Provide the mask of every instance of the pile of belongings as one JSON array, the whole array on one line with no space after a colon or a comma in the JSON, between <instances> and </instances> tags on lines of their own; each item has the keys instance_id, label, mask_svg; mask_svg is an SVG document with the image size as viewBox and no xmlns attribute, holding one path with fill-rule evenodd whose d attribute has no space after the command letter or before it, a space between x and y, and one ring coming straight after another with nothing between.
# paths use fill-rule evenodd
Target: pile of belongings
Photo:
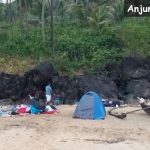
<instances>
[{"instance_id":1,"label":"pile of belongings","mask_svg":"<svg viewBox=\"0 0 150 150\"><path fill-rule=\"evenodd\" d=\"M0 109L0 116L4 117L8 117L12 115L11 114L13 111L14 113L16 109L15 106L11 105L13 106L7 105L9 106L1 106Z\"/></svg>"},{"instance_id":2,"label":"pile of belongings","mask_svg":"<svg viewBox=\"0 0 150 150\"><path fill-rule=\"evenodd\" d=\"M1 106L0 111L0 116L3 117L9 117L15 115L22 115L20 116L31 114L54 114L58 113L57 108L56 110L55 106L50 105L46 105L44 109L40 109L34 106L35 105L31 105L19 104L21 105L18 105L14 106L16 105L10 106L11 105L5 106Z\"/></svg>"},{"instance_id":3,"label":"pile of belongings","mask_svg":"<svg viewBox=\"0 0 150 150\"><path fill-rule=\"evenodd\" d=\"M20 116L31 114L54 114L58 113L57 108L56 110L55 106L50 105L46 105L45 109L39 109L33 105L29 105L21 104L20 105L12 106L8 105L10 106L1 106L0 111L0 116L3 117L9 117L15 115L22 115Z\"/></svg>"},{"instance_id":4,"label":"pile of belongings","mask_svg":"<svg viewBox=\"0 0 150 150\"><path fill-rule=\"evenodd\" d=\"M0 107L0 116L4 117L8 117L14 115L21 115L36 114L54 114L58 113L58 112L55 106L49 104L45 104L45 101L41 99L39 99L36 97L30 97L30 99L28 103L28 104L13 105L3 106Z\"/></svg>"},{"instance_id":5,"label":"pile of belongings","mask_svg":"<svg viewBox=\"0 0 150 150\"><path fill-rule=\"evenodd\" d=\"M120 107L121 103L121 101L117 100L112 100L102 99L102 101L105 107Z\"/></svg>"}]
</instances>

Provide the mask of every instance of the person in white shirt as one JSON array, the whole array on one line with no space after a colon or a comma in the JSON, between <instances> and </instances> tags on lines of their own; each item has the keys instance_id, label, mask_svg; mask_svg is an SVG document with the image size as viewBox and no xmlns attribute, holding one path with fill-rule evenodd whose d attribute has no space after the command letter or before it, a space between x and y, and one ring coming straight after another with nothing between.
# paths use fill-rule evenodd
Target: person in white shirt
<instances>
[{"instance_id":1,"label":"person in white shirt","mask_svg":"<svg viewBox=\"0 0 150 150\"><path fill-rule=\"evenodd\" d=\"M52 92L51 82L49 80L48 83L45 88L46 102L46 104L51 103L52 96L53 90Z\"/></svg>"}]
</instances>

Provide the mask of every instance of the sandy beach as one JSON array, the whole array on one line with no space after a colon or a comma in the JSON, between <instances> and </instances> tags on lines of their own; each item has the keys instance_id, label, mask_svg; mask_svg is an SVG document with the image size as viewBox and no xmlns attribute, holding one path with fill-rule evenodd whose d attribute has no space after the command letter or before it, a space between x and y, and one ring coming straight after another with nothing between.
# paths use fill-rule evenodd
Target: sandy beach
<instances>
[{"instance_id":1,"label":"sandy beach","mask_svg":"<svg viewBox=\"0 0 150 150\"><path fill-rule=\"evenodd\" d=\"M137 112L133 114L127 116L126 120L121 120L108 115L107 115L105 120L88 120L72 119L72 115L76 106L63 105L58 107L59 113L54 115L40 115L18 116L10 117L6 118L2 117L0 119L0 150L47 150L98 150L102 149L107 150L128 150L150 150L150 116L143 111ZM120 110L124 112L131 110L138 109L135 107L131 107Z\"/></svg>"}]
</instances>

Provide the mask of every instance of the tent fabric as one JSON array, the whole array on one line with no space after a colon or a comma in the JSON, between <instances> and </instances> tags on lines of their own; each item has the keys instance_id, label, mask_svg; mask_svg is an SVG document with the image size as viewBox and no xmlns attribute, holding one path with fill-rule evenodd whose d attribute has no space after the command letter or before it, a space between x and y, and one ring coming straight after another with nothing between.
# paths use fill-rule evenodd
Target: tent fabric
<instances>
[{"instance_id":1,"label":"tent fabric","mask_svg":"<svg viewBox=\"0 0 150 150\"><path fill-rule=\"evenodd\" d=\"M92 92L88 92L82 96L77 106L73 115L73 118L87 119L91 119L95 120L100 119L104 119L106 115L106 112L104 106L100 97L96 93Z\"/></svg>"}]
</instances>

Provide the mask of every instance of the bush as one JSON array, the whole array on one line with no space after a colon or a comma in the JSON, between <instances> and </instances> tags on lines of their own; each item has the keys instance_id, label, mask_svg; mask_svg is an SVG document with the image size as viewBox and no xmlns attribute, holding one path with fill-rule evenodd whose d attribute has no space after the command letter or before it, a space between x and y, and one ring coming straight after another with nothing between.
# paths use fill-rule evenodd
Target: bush
<instances>
[{"instance_id":1,"label":"bush","mask_svg":"<svg viewBox=\"0 0 150 150\"><path fill-rule=\"evenodd\" d=\"M2 39L0 36L0 40L1 40L5 41L1 44L0 49L2 51L6 54L9 55L28 56L38 59L42 56L47 56L47 49L49 48L42 40L41 36L40 29L36 28L31 28L28 33L24 34L23 32L22 34L18 31L13 31L13 37L12 35L9 39L8 37L8 33L5 32L6 36L7 35L5 39Z\"/></svg>"},{"instance_id":2,"label":"bush","mask_svg":"<svg viewBox=\"0 0 150 150\"><path fill-rule=\"evenodd\" d=\"M125 55L140 55L145 57L149 57L150 55L150 28L149 24L141 19L142 20L136 20L132 19L134 20L127 20L124 22L122 24L118 30L118 35L121 40L122 40L123 46L124 51Z\"/></svg>"},{"instance_id":3,"label":"bush","mask_svg":"<svg viewBox=\"0 0 150 150\"><path fill-rule=\"evenodd\" d=\"M87 59L91 59L93 56L93 52L94 52L103 47L106 49L108 49L112 47L116 47L117 49L118 42L117 44L117 40L115 36L115 33L111 31L111 29L96 30L83 28L78 28L74 27L70 26L72 27L66 27L62 29L63 28L58 28L56 32L57 33L56 42L56 49L59 51L64 52L64 51L68 53L68 56L71 61L77 61L81 60L85 58Z\"/></svg>"},{"instance_id":4,"label":"bush","mask_svg":"<svg viewBox=\"0 0 150 150\"><path fill-rule=\"evenodd\" d=\"M90 68L86 66L91 66L92 69L96 65L93 63L101 64L111 58L112 60L118 58L117 54L118 44L118 40L114 30L110 28L104 28L100 30L95 29L85 28L75 25L66 26L62 27L58 25L55 28L55 54L52 53L50 46L50 31L47 26L45 32L46 41L44 43L42 40L41 31L39 27L33 27L35 28L30 27L28 33L20 33L17 26L14 27L12 36L9 35L9 32L5 32L5 36L0 37L0 41L4 41L0 46L0 48L4 54L16 56L16 55L26 57L30 57L38 60L42 58L48 58L53 60L55 66L62 72L67 72L71 73L75 70L81 69L86 70Z\"/></svg>"},{"instance_id":5,"label":"bush","mask_svg":"<svg viewBox=\"0 0 150 150\"><path fill-rule=\"evenodd\" d=\"M94 28L96 29L81 27L82 26L68 24L63 26L57 25L55 27L55 54L51 52L50 43L50 30L48 26L45 27L45 36L47 41L43 42L41 34L41 29L38 27L30 27L28 32L21 34L17 25L13 29L13 33L10 37L10 30L8 33L7 30L0 32L0 53L10 55L17 56L30 57L37 60L46 59L48 58L53 61L53 64L57 67L59 71L64 72L72 73L77 70L89 70L93 69L99 65L101 65L108 61L114 62L119 61L123 54L128 54L126 55L136 54L144 56L150 56L150 41L149 43L150 35L150 28L147 24L149 23L141 23L136 19L132 21L126 18L122 23L113 27L104 27L100 29Z\"/></svg>"}]
</instances>

